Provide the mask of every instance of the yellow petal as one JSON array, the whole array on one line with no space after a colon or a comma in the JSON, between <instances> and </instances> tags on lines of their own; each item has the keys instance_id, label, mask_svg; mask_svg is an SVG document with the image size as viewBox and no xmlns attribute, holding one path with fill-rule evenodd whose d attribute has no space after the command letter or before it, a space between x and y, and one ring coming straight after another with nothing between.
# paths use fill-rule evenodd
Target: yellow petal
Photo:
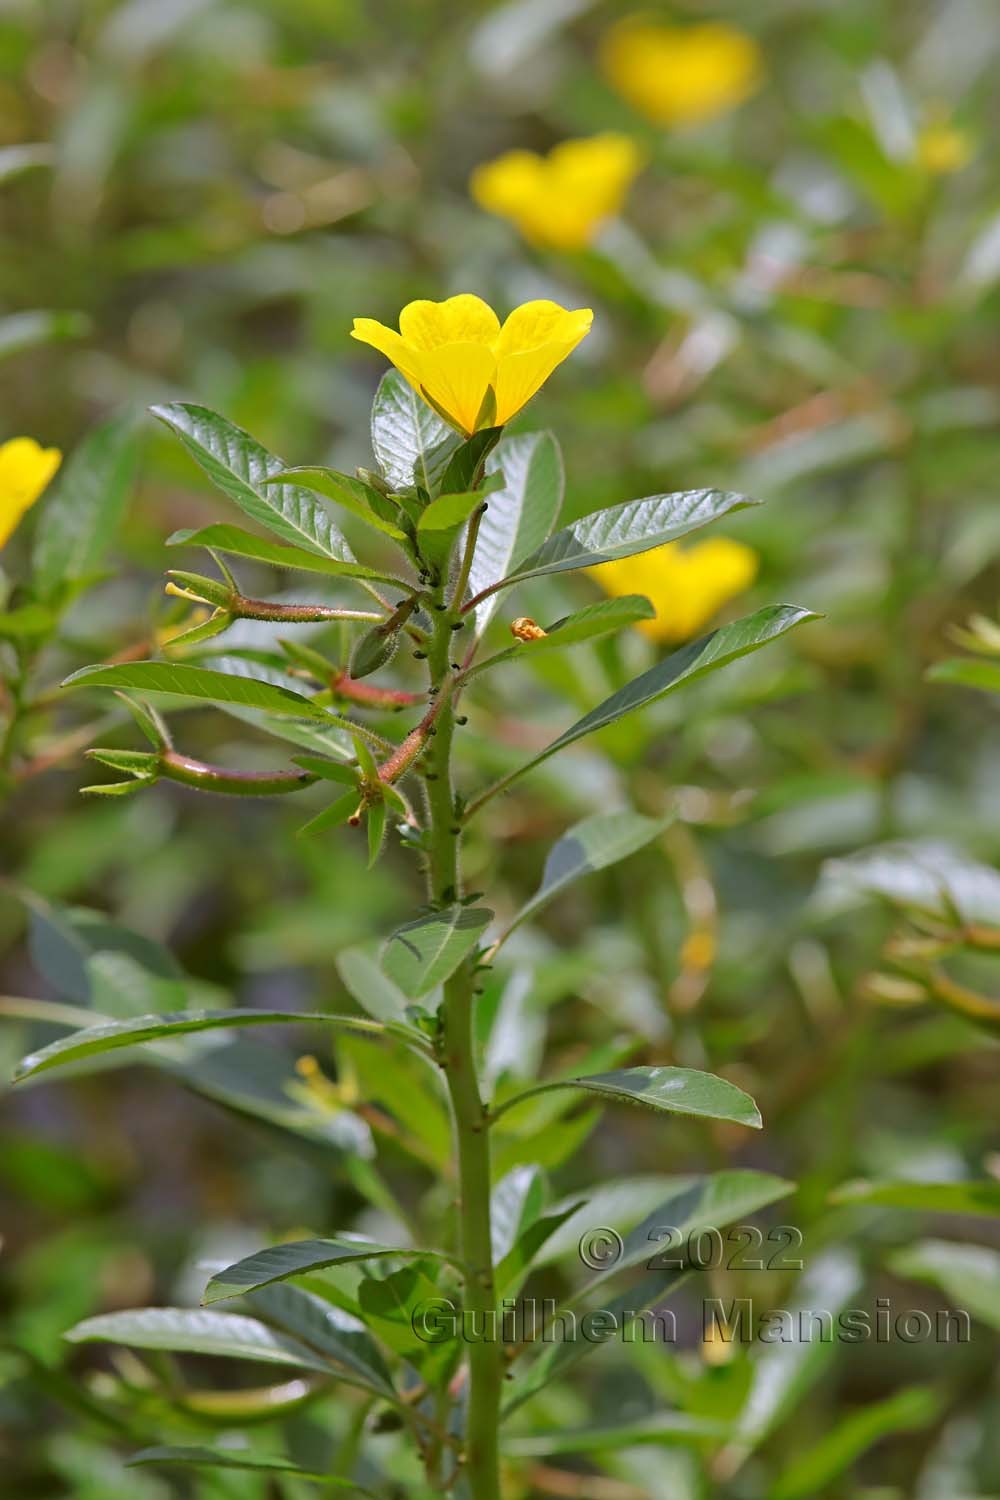
<instances>
[{"instance_id":1,"label":"yellow petal","mask_svg":"<svg viewBox=\"0 0 1000 1500\"><path fill-rule=\"evenodd\" d=\"M571 351L590 330L593 318L592 309L583 309L568 311L554 302L542 299L522 304L508 316L494 344L494 349L498 359L514 354L534 350L551 343L567 343Z\"/></svg>"},{"instance_id":2,"label":"yellow petal","mask_svg":"<svg viewBox=\"0 0 1000 1500\"><path fill-rule=\"evenodd\" d=\"M400 314L400 332L405 343L417 351L428 351L452 344L489 344L497 337L500 325L496 314L481 298L471 294L460 294L439 302L419 300L409 303Z\"/></svg>"},{"instance_id":3,"label":"yellow petal","mask_svg":"<svg viewBox=\"0 0 1000 1500\"><path fill-rule=\"evenodd\" d=\"M758 86L761 72L759 48L751 37L722 23L706 23L684 27L666 26L630 18L613 27L603 40L600 59L610 82L627 101L657 124L671 125L699 124L736 107Z\"/></svg>"},{"instance_id":4,"label":"yellow petal","mask_svg":"<svg viewBox=\"0 0 1000 1500\"><path fill-rule=\"evenodd\" d=\"M729 601L752 584L758 570L758 555L747 545L728 538L712 538L687 547L673 542L642 554L590 569L601 587L612 597L635 592L647 595L656 610L656 619L640 622L638 628L654 640L672 644L692 638Z\"/></svg>"},{"instance_id":5,"label":"yellow petal","mask_svg":"<svg viewBox=\"0 0 1000 1500\"><path fill-rule=\"evenodd\" d=\"M619 212L629 185L642 166L642 153L631 138L611 131L593 137L564 141L553 148L546 158L525 150L514 150L478 167L470 179L470 190L477 203L491 212L511 220L528 242L544 248L575 250L589 246L603 222Z\"/></svg>"},{"instance_id":6,"label":"yellow petal","mask_svg":"<svg viewBox=\"0 0 1000 1500\"><path fill-rule=\"evenodd\" d=\"M32 437L18 437L0 445L0 548L4 545L25 513L40 496L59 467L62 455L57 448L43 449Z\"/></svg>"},{"instance_id":7,"label":"yellow petal","mask_svg":"<svg viewBox=\"0 0 1000 1500\"><path fill-rule=\"evenodd\" d=\"M495 385L496 401L496 425L503 425L519 412L541 387L555 368L569 356L586 331L572 341L556 341L506 356L498 361Z\"/></svg>"},{"instance_id":8,"label":"yellow petal","mask_svg":"<svg viewBox=\"0 0 1000 1500\"><path fill-rule=\"evenodd\" d=\"M507 217L516 218L526 203L534 203L545 190L547 175L542 156L526 150L512 150L489 162L484 163L475 169L470 179L470 191L475 201L488 211Z\"/></svg>"},{"instance_id":9,"label":"yellow petal","mask_svg":"<svg viewBox=\"0 0 1000 1500\"><path fill-rule=\"evenodd\" d=\"M488 390L496 377L497 363L492 351L483 345L468 342L450 344L421 354L421 384L434 405L440 408L468 436L475 432L478 417Z\"/></svg>"},{"instance_id":10,"label":"yellow petal","mask_svg":"<svg viewBox=\"0 0 1000 1500\"><path fill-rule=\"evenodd\" d=\"M412 384L419 384L420 377L419 360L414 351L405 344L400 334L377 321L369 318L355 318L351 336L383 353Z\"/></svg>"}]
</instances>

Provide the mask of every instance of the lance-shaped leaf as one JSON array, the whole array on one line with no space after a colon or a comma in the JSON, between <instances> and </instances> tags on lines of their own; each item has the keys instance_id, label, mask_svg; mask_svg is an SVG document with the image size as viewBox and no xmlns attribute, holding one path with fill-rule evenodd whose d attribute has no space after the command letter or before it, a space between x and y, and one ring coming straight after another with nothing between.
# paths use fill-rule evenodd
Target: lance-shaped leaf
<instances>
[{"instance_id":1,"label":"lance-shaped leaf","mask_svg":"<svg viewBox=\"0 0 1000 1500\"><path fill-rule=\"evenodd\" d=\"M267 480L281 473L287 466L243 430L208 408L185 403L153 406L152 413L175 432L211 480L252 519L285 541L324 557L350 563L354 561L353 553L327 510L308 490L292 484L266 484Z\"/></svg>"},{"instance_id":2,"label":"lance-shaped leaf","mask_svg":"<svg viewBox=\"0 0 1000 1500\"><path fill-rule=\"evenodd\" d=\"M102 1053L149 1042L168 1041L177 1036L204 1031L261 1025L322 1024L375 1037L387 1033L414 1044L414 1033L406 1029L356 1017L312 1013L234 1009L216 1011L192 1010L171 1014L152 1014L94 1026L72 1033L25 1057L15 1069L14 1080L18 1082L41 1072Z\"/></svg>"},{"instance_id":3,"label":"lance-shaped leaf","mask_svg":"<svg viewBox=\"0 0 1000 1500\"><path fill-rule=\"evenodd\" d=\"M293 1277L337 1265L388 1257L435 1256L436 1252L387 1246L378 1242L346 1236L339 1238L305 1240L286 1243L263 1249L213 1275L207 1286L203 1300L205 1305L258 1290Z\"/></svg>"},{"instance_id":4,"label":"lance-shaped leaf","mask_svg":"<svg viewBox=\"0 0 1000 1500\"><path fill-rule=\"evenodd\" d=\"M554 846L547 857L540 887L515 917L507 931L507 935L525 920L535 915L544 905L576 880L621 861L648 844L673 821L673 816L654 820L629 811L592 815L573 826Z\"/></svg>"},{"instance_id":5,"label":"lance-shaped leaf","mask_svg":"<svg viewBox=\"0 0 1000 1500\"><path fill-rule=\"evenodd\" d=\"M371 430L373 451L385 479L394 490L405 491L419 487L433 496L451 458L460 445L462 439L421 398L397 371L391 369L384 376L377 390L372 409Z\"/></svg>"},{"instance_id":6,"label":"lance-shaped leaf","mask_svg":"<svg viewBox=\"0 0 1000 1500\"><path fill-rule=\"evenodd\" d=\"M631 1421L610 1426L590 1426L583 1428L561 1428L509 1439L504 1444L504 1452L512 1457L525 1458L606 1451L611 1453L646 1444L659 1448L685 1446L702 1447L708 1442L726 1437L731 1430L730 1424L719 1419L678 1411L665 1411Z\"/></svg>"},{"instance_id":7,"label":"lance-shaped leaf","mask_svg":"<svg viewBox=\"0 0 1000 1500\"><path fill-rule=\"evenodd\" d=\"M658 1111L718 1119L756 1128L762 1126L761 1116L752 1098L735 1085L722 1078L698 1070L668 1066L644 1066L541 1084L507 1101L492 1113L494 1121L526 1099L551 1090L570 1088L597 1094L604 1098L638 1105Z\"/></svg>"},{"instance_id":8,"label":"lance-shaped leaf","mask_svg":"<svg viewBox=\"0 0 1000 1500\"><path fill-rule=\"evenodd\" d=\"M330 1487L350 1491L352 1495L370 1496L374 1493L352 1480L308 1470L278 1455L270 1455L248 1450L211 1448L187 1445L162 1445L141 1450L125 1462L127 1467L162 1466L201 1469L218 1469L244 1471L250 1473L286 1475Z\"/></svg>"},{"instance_id":9,"label":"lance-shaped leaf","mask_svg":"<svg viewBox=\"0 0 1000 1500\"><path fill-rule=\"evenodd\" d=\"M235 1313L166 1307L134 1310L99 1315L80 1322L64 1335L68 1341L75 1343L100 1341L118 1343L129 1347L245 1359L258 1362L307 1368L328 1375L334 1373L331 1364L299 1341L252 1318Z\"/></svg>"},{"instance_id":10,"label":"lance-shaped leaf","mask_svg":"<svg viewBox=\"0 0 1000 1500\"><path fill-rule=\"evenodd\" d=\"M218 523L196 530L180 530L169 536L167 546L201 546L223 553L285 569L292 569L332 576L389 580L389 575L354 561L336 560L305 549L259 537L237 526L226 523Z\"/></svg>"},{"instance_id":11,"label":"lance-shaped leaf","mask_svg":"<svg viewBox=\"0 0 1000 1500\"><path fill-rule=\"evenodd\" d=\"M943 1394L927 1385L902 1388L883 1400L869 1403L838 1421L833 1428L808 1444L782 1473L770 1490L769 1500L810 1500L823 1493L870 1448L883 1439L901 1432L924 1430L936 1419L943 1405Z\"/></svg>"},{"instance_id":12,"label":"lance-shaped leaf","mask_svg":"<svg viewBox=\"0 0 1000 1500\"><path fill-rule=\"evenodd\" d=\"M559 531L499 581L488 585L488 593L545 574L590 567L643 552L674 540L726 514L758 503L746 495L710 489L656 495L628 502L586 516Z\"/></svg>"},{"instance_id":13,"label":"lance-shaped leaf","mask_svg":"<svg viewBox=\"0 0 1000 1500\"><path fill-rule=\"evenodd\" d=\"M159 694L262 710L271 713L330 722L332 717L327 711L293 690L256 678L183 663L144 661L110 666L96 665L80 669L65 680L63 686L86 686L136 690L145 694Z\"/></svg>"},{"instance_id":14,"label":"lance-shaped leaf","mask_svg":"<svg viewBox=\"0 0 1000 1500\"><path fill-rule=\"evenodd\" d=\"M479 596L515 571L526 558L537 552L545 542L557 520L563 503L564 473L560 445L549 432L504 437L487 461L487 473L502 475L504 485L490 496L489 507L481 522L469 583L470 593ZM498 600L492 594L476 607L476 628L481 634L497 607Z\"/></svg>"},{"instance_id":15,"label":"lance-shaped leaf","mask_svg":"<svg viewBox=\"0 0 1000 1500\"><path fill-rule=\"evenodd\" d=\"M525 1230L540 1216L544 1204L545 1192L544 1181L540 1168L534 1164L524 1164L508 1172L493 1188L490 1205L491 1245L494 1263L502 1260Z\"/></svg>"},{"instance_id":16,"label":"lance-shaped leaf","mask_svg":"<svg viewBox=\"0 0 1000 1500\"><path fill-rule=\"evenodd\" d=\"M499 790L561 750L587 735L604 728L626 715L760 648L800 624L817 616L810 611L792 606L779 605L765 607L752 615L723 626L666 657L596 707L534 757L501 781L493 791Z\"/></svg>"},{"instance_id":17,"label":"lance-shaped leaf","mask_svg":"<svg viewBox=\"0 0 1000 1500\"><path fill-rule=\"evenodd\" d=\"M368 525L398 540L404 540L406 533L393 523L382 518L372 506L372 500L377 507L382 497L370 486L358 478L322 466L304 466L282 471L266 483L287 482L303 486L333 501Z\"/></svg>"},{"instance_id":18,"label":"lance-shaped leaf","mask_svg":"<svg viewBox=\"0 0 1000 1500\"><path fill-rule=\"evenodd\" d=\"M252 1313L301 1341L343 1368L346 1378L378 1392L389 1399L396 1399L396 1394L389 1372L377 1345L361 1321L351 1313L306 1290L286 1285L273 1285L247 1296L246 1303Z\"/></svg>"},{"instance_id":19,"label":"lance-shaped leaf","mask_svg":"<svg viewBox=\"0 0 1000 1500\"><path fill-rule=\"evenodd\" d=\"M937 1287L956 1308L965 1311L994 1329L1000 1329L1000 1251L990 1246L928 1239L916 1243L895 1253L888 1261L889 1269L895 1274L929 1283Z\"/></svg>"},{"instance_id":20,"label":"lance-shaped leaf","mask_svg":"<svg viewBox=\"0 0 1000 1500\"><path fill-rule=\"evenodd\" d=\"M512 1247L495 1268L495 1282L498 1295L510 1290L512 1283L517 1283L530 1268L539 1250L576 1211L580 1205L575 1203L559 1210L541 1216L528 1225L519 1236Z\"/></svg>"},{"instance_id":21,"label":"lance-shaped leaf","mask_svg":"<svg viewBox=\"0 0 1000 1500\"><path fill-rule=\"evenodd\" d=\"M431 532L451 531L461 526L478 506L484 503L485 495L480 491L467 491L465 492L443 494L429 504L421 514L417 526L418 536Z\"/></svg>"},{"instance_id":22,"label":"lance-shaped leaf","mask_svg":"<svg viewBox=\"0 0 1000 1500\"><path fill-rule=\"evenodd\" d=\"M486 909L455 905L442 911L429 914L396 930L387 941L382 956L382 969L409 1000L419 998L449 978L476 945L484 929L492 919L493 913Z\"/></svg>"},{"instance_id":23,"label":"lance-shaped leaf","mask_svg":"<svg viewBox=\"0 0 1000 1500\"><path fill-rule=\"evenodd\" d=\"M529 641L521 641L498 652L477 664L467 673L466 682L507 660L530 658L537 654L560 649L611 634L639 621L655 618L655 609L648 599L641 595L624 595L618 597L601 600L563 617L547 627L545 634Z\"/></svg>"},{"instance_id":24,"label":"lance-shaped leaf","mask_svg":"<svg viewBox=\"0 0 1000 1500\"><path fill-rule=\"evenodd\" d=\"M931 681L964 686L994 693L1000 693L1000 662L970 658L958 658L939 662L930 668L927 675Z\"/></svg>"},{"instance_id":25,"label":"lance-shaped leaf","mask_svg":"<svg viewBox=\"0 0 1000 1500\"><path fill-rule=\"evenodd\" d=\"M91 432L76 449L62 469L44 506L44 518L35 535L32 578L39 597L50 603L66 585L80 582L96 572L107 548L117 533L138 462L138 443L134 421L121 417Z\"/></svg>"}]
</instances>

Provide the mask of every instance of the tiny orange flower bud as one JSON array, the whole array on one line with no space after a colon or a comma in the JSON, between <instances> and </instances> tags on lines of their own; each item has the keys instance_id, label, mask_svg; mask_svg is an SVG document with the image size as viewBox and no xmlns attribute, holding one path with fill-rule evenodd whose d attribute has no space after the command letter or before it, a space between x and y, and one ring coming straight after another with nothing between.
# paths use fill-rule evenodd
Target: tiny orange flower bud
<instances>
[{"instance_id":1,"label":"tiny orange flower bud","mask_svg":"<svg viewBox=\"0 0 1000 1500\"><path fill-rule=\"evenodd\" d=\"M523 642L538 640L546 636L547 632L529 617L520 617L511 622L510 629L515 638Z\"/></svg>"}]
</instances>

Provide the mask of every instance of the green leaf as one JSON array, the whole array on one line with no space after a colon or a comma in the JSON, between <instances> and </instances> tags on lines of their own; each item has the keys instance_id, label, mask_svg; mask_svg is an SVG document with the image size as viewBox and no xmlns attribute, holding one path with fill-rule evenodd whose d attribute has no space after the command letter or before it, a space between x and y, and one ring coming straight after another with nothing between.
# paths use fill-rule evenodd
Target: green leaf
<instances>
[{"instance_id":1,"label":"green leaf","mask_svg":"<svg viewBox=\"0 0 1000 1500\"><path fill-rule=\"evenodd\" d=\"M237 526L229 524L213 524L197 530L179 530L168 537L167 546L200 546L281 568L312 572L328 576L390 580L390 575L353 561L337 560L308 551L300 546L290 546L259 537Z\"/></svg>"},{"instance_id":2,"label":"green leaf","mask_svg":"<svg viewBox=\"0 0 1000 1500\"><path fill-rule=\"evenodd\" d=\"M386 480L393 490L408 491L420 487L430 494L435 492L446 469L462 440L417 394L399 372L390 369L384 376L377 390L372 409L372 445L376 460Z\"/></svg>"},{"instance_id":3,"label":"green leaf","mask_svg":"<svg viewBox=\"0 0 1000 1500\"><path fill-rule=\"evenodd\" d=\"M494 1187L491 1194L491 1240L493 1261L497 1264L511 1250L520 1236L541 1215L545 1194L544 1181L540 1168L534 1164L524 1164L508 1172Z\"/></svg>"},{"instance_id":4,"label":"green leaf","mask_svg":"<svg viewBox=\"0 0 1000 1500\"><path fill-rule=\"evenodd\" d=\"M547 627L547 633L536 640L517 643L497 652L471 669L466 680L471 680L483 672L509 660L526 660L538 654L600 638L642 620L655 618L655 610L648 599L640 595L625 595L598 601L564 617Z\"/></svg>"},{"instance_id":5,"label":"green leaf","mask_svg":"<svg viewBox=\"0 0 1000 1500\"><path fill-rule=\"evenodd\" d=\"M460 1338L449 1338L441 1342L422 1339L414 1326L421 1308L441 1300L439 1288L418 1263L406 1266L381 1279L366 1277L358 1285L358 1300L367 1326L387 1345L413 1364L431 1385L441 1385L457 1362L462 1350Z\"/></svg>"},{"instance_id":6,"label":"green leaf","mask_svg":"<svg viewBox=\"0 0 1000 1500\"><path fill-rule=\"evenodd\" d=\"M129 1347L245 1359L258 1362L293 1366L331 1374L331 1364L297 1340L270 1328L256 1319L235 1313L166 1307L132 1310L99 1315L80 1322L63 1335L72 1343L104 1341L122 1344Z\"/></svg>"},{"instance_id":7,"label":"green leaf","mask_svg":"<svg viewBox=\"0 0 1000 1500\"><path fill-rule=\"evenodd\" d=\"M0 614L0 639L19 640L47 634L55 627L56 616L48 609L39 604L26 604L14 610Z\"/></svg>"},{"instance_id":8,"label":"green leaf","mask_svg":"<svg viewBox=\"0 0 1000 1500\"><path fill-rule=\"evenodd\" d=\"M375 953L361 945L343 950L336 958L335 962L340 978L356 1002L375 1019L385 1023L407 1024L407 998L379 966Z\"/></svg>"},{"instance_id":9,"label":"green leaf","mask_svg":"<svg viewBox=\"0 0 1000 1500\"><path fill-rule=\"evenodd\" d=\"M488 509L481 522L470 578L470 593L477 596L506 577L542 546L556 522L563 503L564 475L562 458L558 443L549 432L504 437L487 461L487 473L503 475L503 487L491 495ZM498 605L495 596L489 596L476 609L477 634L484 630Z\"/></svg>"},{"instance_id":10,"label":"green leaf","mask_svg":"<svg viewBox=\"0 0 1000 1500\"><path fill-rule=\"evenodd\" d=\"M492 919L493 913L486 909L456 905L416 920L396 930L387 941L382 956L382 967L385 973L409 999L419 998L449 978L476 945L484 929Z\"/></svg>"},{"instance_id":11,"label":"green leaf","mask_svg":"<svg viewBox=\"0 0 1000 1500\"><path fill-rule=\"evenodd\" d=\"M372 868L377 861L382 850L385 835L387 819L387 808L384 800L370 804L367 809L366 822L368 845L368 867Z\"/></svg>"},{"instance_id":12,"label":"green leaf","mask_svg":"<svg viewBox=\"0 0 1000 1500\"><path fill-rule=\"evenodd\" d=\"M798 625L818 617L810 611L796 607L779 605L766 607L747 617L723 626L668 656L596 707L534 757L503 780L505 785L529 771L559 751L587 735L602 729L630 713L758 649Z\"/></svg>"},{"instance_id":13,"label":"green leaf","mask_svg":"<svg viewBox=\"0 0 1000 1500\"><path fill-rule=\"evenodd\" d=\"M662 819L651 819L623 809L619 812L593 815L576 824L558 840L547 857L540 887L513 919L505 936L530 917L534 916L545 904L578 879L617 863L644 847L673 822L673 815Z\"/></svg>"},{"instance_id":14,"label":"green leaf","mask_svg":"<svg viewBox=\"0 0 1000 1500\"><path fill-rule=\"evenodd\" d=\"M994 1329L1000 1329L1000 1250L982 1245L927 1239L889 1257L888 1267L894 1274L929 1283L937 1287L956 1306Z\"/></svg>"},{"instance_id":15,"label":"green leaf","mask_svg":"<svg viewBox=\"0 0 1000 1500\"><path fill-rule=\"evenodd\" d=\"M303 755L292 757L293 763L321 779L328 780L354 788L357 784L357 771L352 767L343 763L315 756Z\"/></svg>"},{"instance_id":16,"label":"green leaf","mask_svg":"<svg viewBox=\"0 0 1000 1500\"><path fill-rule=\"evenodd\" d=\"M659 1111L724 1120L759 1129L763 1121L751 1097L725 1079L693 1069L663 1066L648 1066L617 1070L588 1077L559 1080L539 1085L507 1101L493 1112L494 1120L528 1098L557 1089L572 1088L595 1093L607 1099L617 1099Z\"/></svg>"},{"instance_id":17,"label":"green leaf","mask_svg":"<svg viewBox=\"0 0 1000 1500\"><path fill-rule=\"evenodd\" d=\"M95 665L81 669L66 679L63 686L107 687L134 690L147 694L160 694L263 710L272 713L330 722L331 717L327 711L293 690L255 678L182 663L144 661L112 666Z\"/></svg>"},{"instance_id":18,"label":"green leaf","mask_svg":"<svg viewBox=\"0 0 1000 1500\"><path fill-rule=\"evenodd\" d=\"M361 1321L351 1313L306 1290L282 1284L274 1284L245 1298L251 1312L296 1338L342 1368L346 1376L391 1399L397 1398L391 1377L379 1349Z\"/></svg>"},{"instance_id":19,"label":"green leaf","mask_svg":"<svg viewBox=\"0 0 1000 1500\"><path fill-rule=\"evenodd\" d=\"M43 506L42 521L36 530L32 562L34 585L38 595L44 602L52 602L66 587L95 575L110 544L115 540L137 467L139 451L135 422L124 416L94 430L85 437L61 469Z\"/></svg>"},{"instance_id":20,"label":"green leaf","mask_svg":"<svg viewBox=\"0 0 1000 1500\"><path fill-rule=\"evenodd\" d=\"M126 1462L126 1467L155 1466L161 1465L188 1468L202 1468L236 1470L254 1473L278 1473L349 1491L356 1495L371 1496L375 1494L353 1480L307 1470L280 1456L239 1449L223 1449L182 1445L162 1445L141 1450Z\"/></svg>"},{"instance_id":21,"label":"green leaf","mask_svg":"<svg viewBox=\"0 0 1000 1500\"><path fill-rule=\"evenodd\" d=\"M362 1018L313 1013L233 1009L220 1011L191 1010L174 1014L146 1015L90 1027L61 1038L23 1059L16 1068L14 1078L18 1082L41 1072L101 1053L196 1032L258 1025L289 1024L323 1024L376 1036L384 1030L396 1030Z\"/></svg>"},{"instance_id":22,"label":"green leaf","mask_svg":"<svg viewBox=\"0 0 1000 1500\"><path fill-rule=\"evenodd\" d=\"M358 808L359 794L356 789L342 795L297 830L297 837L311 837L348 822Z\"/></svg>"},{"instance_id":23,"label":"green leaf","mask_svg":"<svg viewBox=\"0 0 1000 1500\"><path fill-rule=\"evenodd\" d=\"M378 493L361 480L326 467L304 466L283 470L265 482L269 485L279 481L300 485L330 499L373 528L397 540L405 540L406 533L397 526L376 514L372 507L373 498L378 505Z\"/></svg>"},{"instance_id":24,"label":"green leaf","mask_svg":"<svg viewBox=\"0 0 1000 1500\"><path fill-rule=\"evenodd\" d=\"M484 503L485 497L481 491L444 494L432 501L421 513L417 528L419 537L428 532L457 530L468 518L477 506Z\"/></svg>"},{"instance_id":25,"label":"green leaf","mask_svg":"<svg viewBox=\"0 0 1000 1500\"><path fill-rule=\"evenodd\" d=\"M903 1180L897 1181L849 1182L830 1194L830 1202L839 1205L873 1205L939 1214L943 1213L1000 1216L1000 1182L990 1179L976 1182L930 1182Z\"/></svg>"},{"instance_id":26,"label":"green leaf","mask_svg":"<svg viewBox=\"0 0 1000 1500\"><path fill-rule=\"evenodd\" d=\"M353 564L354 554L324 506L308 491L294 485L265 483L285 470L285 465L242 429L206 408L184 402L152 407L153 414L176 433L209 478L253 520L283 540L326 558Z\"/></svg>"},{"instance_id":27,"label":"green leaf","mask_svg":"<svg viewBox=\"0 0 1000 1500\"><path fill-rule=\"evenodd\" d=\"M569 1206L537 1218L524 1229L511 1248L495 1266L495 1279L497 1294L509 1293L512 1285L518 1283L531 1266L538 1252L551 1237L579 1208L579 1203L574 1203Z\"/></svg>"},{"instance_id":28,"label":"green leaf","mask_svg":"<svg viewBox=\"0 0 1000 1500\"><path fill-rule=\"evenodd\" d=\"M592 513L559 531L491 588L509 587L533 577L561 571L587 568L650 550L682 536L729 513L759 503L744 495L716 490L698 490L646 497Z\"/></svg>"},{"instance_id":29,"label":"green leaf","mask_svg":"<svg viewBox=\"0 0 1000 1500\"><path fill-rule=\"evenodd\" d=\"M295 1276L337 1265L378 1258L433 1254L433 1252L402 1249L358 1238L316 1239L284 1243L258 1251L212 1276L206 1288L203 1301L206 1306L218 1301L247 1294Z\"/></svg>"},{"instance_id":30,"label":"green leaf","mask_svg":"<svg viewBox=\"0 0 1000 1500\"><path fill-rule=\"evenodd\" d=\"M927 676L931 681L964 686L1000 694L1000 663L992 661L969 658L958 658L937 663L929 669Z\"/></svg>"},{"instance_id":31,"label":"green leaf","mask_svg":"<svg viewBox=\"0 0 1000 1500\"><path fill-rule=\"evenodd\" d=\"M826 1491L830 1484L852 1466L868 1449L884 1438L898 1433L926 1429L934 1420L943 1405L940 1394L928 1387L907 1387L884 1399L865 1406L841 1419L831 1431L812 1440L809 1446L789 1466L770 1489L770 1500L809 1500Z\"/></svg>"},{"instance_id":32,"label":"green leaf","mask_svg":"<svg viewBox=\"0 0 1000 1500\"><path fill-rule=\"evenodd\" d=\"M555 1429L536 1434L511 1438L504 1443L504 1453L517 1458L541 1458L557 1454L575 1454L606 1451L612 1453L640 1445L650 1444L657 1447L698 1446L728 1436L730 1425L715 1418L678 1411L665 1411L633 1421L605 1427L595 1425L580 1429Z\"/></svg>"}]
</instances>

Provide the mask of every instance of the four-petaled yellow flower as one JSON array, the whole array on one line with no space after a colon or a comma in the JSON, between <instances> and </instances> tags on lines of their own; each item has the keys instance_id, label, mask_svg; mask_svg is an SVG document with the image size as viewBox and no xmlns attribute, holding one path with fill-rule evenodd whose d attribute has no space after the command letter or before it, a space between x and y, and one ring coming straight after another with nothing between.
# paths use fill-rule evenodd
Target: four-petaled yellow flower
<instances>
[{"instance_id":1,"label":"four-petaled yellow flower","mask_svg":"<svg viewBox=\"0 0 1000 1500\"><path fill-rule=\"evenodd\" d=\"M637 110L658 125L698 125L738 106L758 87L762 73L759 48L751 37L724 24L711 22L681 27L662 25L637 15L615 25L603 38L600 55L602 66L613 87Z\"/></svg>"},{"instance_id":2,"label":"four-petaled yellow flower","mask_svg":"<svg viewBox=\"0 0 1000 1500\"><path fill-rule=\"evenodd\" d=\"M60 465L62 453L56 448L43 449L32 437L17 437L0 445L0 549L4 546L23 516L41 495Z\"/></svg>"},{"instance_id":3,"label":"four-petaled yellow flower","mask_svg":"<svg viewBox=\"0 0 1000 1500\"><path fill-rule=\"evenodd\" d=\"M468 437L481 428L504 425L523 408L549 376L589 332L593 315L590 309L567 311L552 301L540 300L523 304L509 315L502 327L494 311L476 295L460 294L440 302L414 301L401 311L399 333L370 318L355 319L352 336L384 353L428 404Z\"/></svg>"},{"instance_id":4,"label":"four-petaled yellow flower","mask_svg":"<svg viewBox=\"0 0 1000 1500\"><path fill-rule=\"evenodd\" d=\"M693 637L724 604L751 585L756 575L759 560L754 550L742 543L728 538L712 538L689 546L673 543L589 570L608 595L615 597L636 592L648 597L656 610L656 618L640 622L637 627L658 643L677 643Z\"/></svg>"},{"instance_id":5,"label":"four-petaled yellow flower","mask_svg":"<svg viewBox=\"0 0 1000 1500\"><path fill-rule=\"evenodd\" d=\"M630 186L643 166L643 155L636 143L625 135L609 132L584 139L567 140L555 146L546 157L527 150L513 150L477 167L470 180L471 194L481 207L513 223L527 242L540 248L570 251L588 247L604 222L618 214Z\"/></svg>"}]
</instances>

